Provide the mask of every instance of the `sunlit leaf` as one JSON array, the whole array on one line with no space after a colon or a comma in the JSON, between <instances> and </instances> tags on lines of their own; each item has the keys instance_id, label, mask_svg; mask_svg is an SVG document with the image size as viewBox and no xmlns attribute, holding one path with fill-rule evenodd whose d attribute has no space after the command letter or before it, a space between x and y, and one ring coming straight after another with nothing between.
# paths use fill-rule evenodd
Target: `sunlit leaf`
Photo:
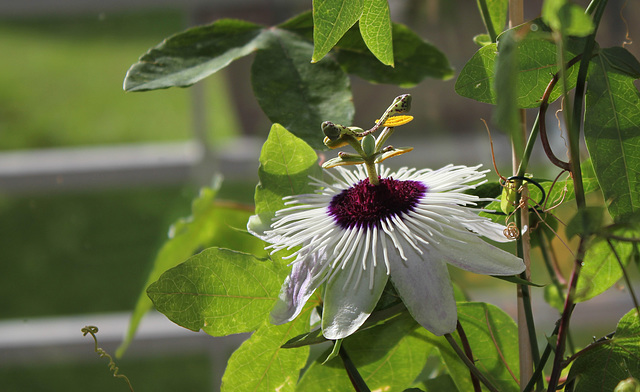
<instances>
[{"instance_id":1,"label":"sunlit leaf","mask_svg":"<svg viewBox=\"0 0 640 392\"><path fill-rule=\"evenodd\" d=\"M307 361L309 353L309 347L290 349L281 348L282 344L291 338L309 330L309 308L297 318L293 321L282 325L273 325L266 322L246 341L233 353L228 362L226 370L222 380L222 392L262 391L266 392L281 391L294 391L298 378L299 373Z\"/></svg>"},{"instance_id":2,"label":"sunlit leaf","mask_svg":"<svg viewBox=\"0 0 640 392\"><path fill-rule=\"evenodd\" d=\"M335 58L348 73L356 75L372 83L384 83L397 85L403 87L411 87L421 82L424 78L428 77L445 80L453 77L453 69L445 55L433 45L423 39L404 25L392 23L394 68L382 64L369 50L363 39L358 24L351 28L335 46ZM313 22L311 13L303 13L278 26L280 28L294 32L299 35L311 39L313 28Z\"/></svg>"},{"instance_id":3,"label":"sunlit leaf","mask_svg":"<svg viewBox=\"0 0 640 392\"><path fill-rule=\"evenodd\" d=\"M382 64L394 66L392 35L392 26L390 16L389 6L387 0L363 0L363 11L359 23L360 30L363 39L369 49Z\"/></svg>"},{"instance_id":4,"label":"sunlit leaf","mask_svg":"<svg viewBox=\"0 0 640 392\"><path fill-rule=\"evenodd\" d=\"M327 58L315 64L310 64L309 59L313 49L310 43L297 35L282 29L272 29L270 33L271 38L268 48L257 53L251 69L253 91L262 109L272 122L280 124L314 148L322 150L326 148L322 142L324 136L321 130L321 122L328 121L341 124L351 125L354 111L349 79L345 73L333 59Z\"/></svg>"},{"instance_id":5,"label":"sunlit leaf","mask_svg":"<svg viewBox=\"0 0 640 392\"><path fill-rule=\"evenodd\" d=\"M507 19L508 4L508 0L477 0L479 10L488 33L489 33L489 40L494 39L502 32L505 27Z\"/></svg>"},{"instance_id":6,"label":"sunlit leaf","mask_svg":"<svg viewBox=\"0 0 640 392\"><path fill-rule=\"evenodd\" d=\"M274 124L260 154L260 165L258 172L260 182L257 186L255 194L256 214L272 213L284 207L283 197L293 195L313 192L313 187L309 185L309 175L319 178L321 169L317 161L317 155L306 143L289 132L279 124Z\"/></svg>"},{"instance_id":7,"label":"sunlit leaf","mask_svg":"<svg viewBox=\"0 0 640 392\"><path fill-rule=\"evenodd\" d=\"M519 368L517 327L512 318L499 308L488 303L458 302L458 309L459 320L464 329L470 343L476 365L495 386L501 391L521 391L515 380L519 377ZM438 349L447 369L459 391L472 391L473 387L470 378L468 369L453 350L445 338L431 335L428 338Z\"/></svg>"},{"instance_id":8,"label":"sunlit leaf","mask_svg":"<svg viewBox=\"0 0 640 392\"><path fill-rule=\"evenodd\" d=\"M623 276L623 272L615 256L607 242L602 239L597 239L586 251L579 278L577 283L575 301L580 302L585 301L594 297L602 293L614 285ZM623 266L626 266L633 251L633 244L629 242L613 241L612 242ZM622 230L615 233L619 235L632 238L638 236L637 232Z\"/></svg>"},{"instance_id":9,"label":"sunlit leaf","mask_svg":"<svg viewBox=\"0 0 640 392\"><path fill-rule=\"evenodd\" d=\"M164 314L172 321L179 325L194 331L202 330L213 336L220 336L253 331L264 322L277 299L281 284L287 272L277 264L271 261L258 259L253 255L220 248L209 248L162 274L159 279L148 287L147 292L157 310Z\"/></svg>"},{"instance_id":10,"label":"sunlit leaf","mask_svg":"<svg viewBox=\"0 0 640 392\"><path fill-rule=\"evenodd\" d=\"M608 205L609 212L614 219L638 210L640 206L640 145L640 95L634 83L635 76L629 76L629 72L622 72L620 68L639 68L633 62L619 61L630 56L621 54L620 49L605 49L591 61L585 101L585 117L584 128L586 144L590 154L595 172Z\"/></svg>"},{"instance_id":11,"label":"sunlit leaf","mask_svg":"<svg viewBox=\"0 0 640 392\"><path fill-rule=\"evenodd\" d=\"M563 32L564 34L576 36L587 36L593 32L594 26L590 18L581 7L566 0L545 0L542 9L542 18L552 29Z\"/></svg>"},{"instance_id":12,"label":"sunlit leaf","mask_svg":"<svg viewBox=\"0 0 640 392\"><path fill-rule=\"evenodd\" d=\"M425 361L431 350L430 344L426 342L423 335L427 333L423 328L418 325L408 313L404 313L402 316L382 326L359 332L343 340L342 346L346 351L366 383L371 390L389 391L402 390L410 386L422 369ZM319 359L313 363L305 373L298 386L297 391L316 391L320 392L350 390L351 384L340 358L335 358L323 365L321 363L327 355L321 355Z\"/></svg>"},{"instance_id":13,"label":"sunlit leaf","mask_svg":"<svg viewBox=\"0 0 640 392\"><path fill-rule=\"evenodd\" d=\"M363 5L362 0L313 0L313 11L314 33L313 35L314 45L312 61L316 62L323 58L349 29L358 21L362 14Z\"/></svg>"},{"instance_id":14,"label":"sunlit leaf","mask_svg":"<svg viewBox=\"0 0 640 392\"><path fill-rule=\"evenodd\" d=\"M262 47L265 42L265 31L263 26L237 20L223 19L209 25L195 27L170 37L140 57L139 61L130 68L125 78L124 87L125 91L142 91L173 87L184 87L189 86L225 67L234 60L247 55Z\"/></svg>"},{"instance_id":15,"label":"sunlit leaf","mask_svg":"<svg viewBox=\"0 0 640 392\"><path fill-rule=\"evenodd\" d=\"M517 107L522 108L529 108L538 107L545 90L552 77L559 69L557 65L557 50L555 44L537 35L532 34L525 37L519 41L517 49L518 81L516 97ZM461 70L455 85L456 92L462 96L486 103L496 104L497 93L495 87L495 70L497 58L497 44L491 44L480 48ZM567 72L568 85L572 89L575 84L577 72L577 67L570 67ZM561 94L560 86L556 85L551 93L549 102L556 100Z\"/></svg>"},{"instance_id":16,"label":"sunlit leaf","mask_svg":"<svg viewBox=\"0 0 640 392\"><path fill-rule=\"evenodd\" d=\"M568 376L569 380L576 379L574 391L579 392L613 391L619 382L629 377L640 378L640 319L636 309L632 309L619 321L614 337L594 344L592 347L577 358L572 365Z\"/></svg>"},{"instance_id":17,"label":"sunlit leaf","mask_svg":"<svg viewBox=\"0 0 640 392\"><path fill-rule=\"evenodd\" d=\"M161 247L155 259L151 270L133 311L125 340L118 349L117 356L121 356L129 345L143 317L152 307L152 303L146 293L146 288L158 279L163 272L185 261L200 249L211 246L223 246L250 253L260 253L264 245L262 241L244 233L237 231L233 228L244 228L252 211L235 208L230 205L223 206L216 204L215 199L219 185L213 188L202 188L199 195L192 203L192 216L180 219L173 224L170 231L170 237Z\"/></svg>"}]
</instances>

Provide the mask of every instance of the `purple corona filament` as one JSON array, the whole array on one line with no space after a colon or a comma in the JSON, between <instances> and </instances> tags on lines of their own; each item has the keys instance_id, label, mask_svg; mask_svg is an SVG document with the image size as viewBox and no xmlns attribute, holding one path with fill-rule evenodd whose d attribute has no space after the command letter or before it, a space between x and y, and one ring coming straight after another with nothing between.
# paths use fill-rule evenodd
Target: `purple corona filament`
<instances>
[{"instance_id":1,"label":"purple corona filament","mask_svg":"<svg viewBox=\"0 0 640 392\"><path fill-rule=\"evenodd\" d=\"M356 228L380 228L381 221L393 216L401 216L412 211L427 191L427 187L424 183L417 181L402 181L391 178L381 178L378 186L370 184L369 179L362 180L333 197L328 207L329 214L333 217L335 222L343 229Z\"/></svg>"}]
</instances>

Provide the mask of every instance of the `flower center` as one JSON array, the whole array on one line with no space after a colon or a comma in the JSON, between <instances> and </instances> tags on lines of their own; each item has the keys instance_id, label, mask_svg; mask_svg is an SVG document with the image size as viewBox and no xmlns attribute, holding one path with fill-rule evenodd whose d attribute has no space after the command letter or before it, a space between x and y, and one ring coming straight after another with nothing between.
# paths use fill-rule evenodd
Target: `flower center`
<instances>
[{"instance_id":1,"label":"flower center","mask_svg":"<svg viewBox=\"0 0 640 392\"><path fill-rule=\"evenodd\" d=\"M380 222L391 216L400 216L411 211L427 191L427 186L421 182L415 181L402 181L391 178L383 178L377 186L370 184L369 179L364 179L333 197L328 208L329 213L338 225L344 229L351 228L355 226L359 228L370 228L374 226L380 229Z\"/></svg>"}]
</instances>

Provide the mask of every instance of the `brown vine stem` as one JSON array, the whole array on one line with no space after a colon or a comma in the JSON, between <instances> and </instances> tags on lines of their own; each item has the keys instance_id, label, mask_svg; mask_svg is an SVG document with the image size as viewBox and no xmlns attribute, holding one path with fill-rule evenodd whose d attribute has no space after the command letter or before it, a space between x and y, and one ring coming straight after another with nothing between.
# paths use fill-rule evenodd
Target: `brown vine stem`
<instances>
[{"instance_id":1,"label":"brown vine stem","mask_svg":"<svg viewBox=\"0 0 640 392\"><path fill-rule=\"evenodd\" d=\"M580 273L586 247L586 240L581 237L578 247L571 277L570 276L569 286L562 314L560 319L554 360L552 372L549 379L548 392L553 392L558 384L563 366L563 355L565 351L566 339L569 328L569 323L574 306L574 301L578 278Z\"/></svg>"},{"instance_id":2,"label":"brown vine stem","mask_svg":"<svg viewBox=\"0 0 640 392\"><path fill-rule=\"evenodd\" d=\"M456 328L460 338L465 353L468 359L473 362L473 354L468 340L465 332L461 324L458 319ZM480 383L478 379L470 369L470 375L474 389L474 392L480 392L482 391Z\"/></svg>"},{"instance_id":3,"label":"brown vine stem","mask_svg":"<svg viewBox=\"0 0 640 392\"><path fill-rule=\"evenodd\" d=\"M569 163L561 160L555 156L550 146L547 134L545 117L548 106L551 93L559 80L560 76L560 72L556 72L553 76L544 92L539 109L540 129L540 137L544 152L552 163L556 166L566 171L570 171L571 167ZM567 63L567 68L569 68L581 60L582 55L578 55Z\"/></svg>"}]
</instances>

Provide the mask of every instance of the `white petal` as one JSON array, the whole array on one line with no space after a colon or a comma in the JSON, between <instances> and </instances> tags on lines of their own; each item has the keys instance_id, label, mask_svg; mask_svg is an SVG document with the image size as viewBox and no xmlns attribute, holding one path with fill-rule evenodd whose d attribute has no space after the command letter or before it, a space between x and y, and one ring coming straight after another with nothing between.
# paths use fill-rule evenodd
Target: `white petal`
<instances>
[{"instance_id":1,"label":"white petal","mask_svg":"<svg viewBox=\"0 0 640 392\"><path fill-rule=\"evenodd\" d=\"M348 281L350 265L343 270L338 271L335 277L328 282L325 291L322 321L323 335L328 339L342 339L354 333L367 319L375 307L383 291L388 279L386 269L379 266L374 268L372 260L368 260L368 269L362 272L362 279L357 279L358 272L353 274L352 279ZM350 260L349 263L359 263L355 268L361 268L361 260ZM373 283L369 284L372 277Z\"/></svg>"},{"instance_id":2,"label":"white petal","mask_svg":"<svg viewBox=\"0 0 640 392\"><path fill-rule=\"evenodd\" d=\"M434 247L445 257L446 261L459 268L475 273L489 275L514 275L523 272L525 268L523 261L519 258L484 241L475 234L470 232L466 233L451 230L443 233L443 237Z\"/></svg>"},{"instance_id":3,"label":"white petal","mask_svg":"<svg viewBox=\"0 0 640 392\"><path fill-rule=\"evenodd\" d=\"M465 227L470 230L487 238L497 242L509 242L513 241L513 240L504 235L505 226L487 219L486 221L482 222L473 222L465 223Z\"/></svg>"},{"instance_id":4,"label":"white petal","mask_svg":"<svg viewBox=\"0 0 640 392\"><path fill-rule=\"evenodd\" d=\"M456 328L457 316L457 310L450 278L446 265L439 254L430 249L421 256L416 253L408 244L405 248L407 253L407 260L403 260L397 255L390 255L391 275L391 280L407 308L416 321L428 330L438 336L453 332Z\"/></svg>"},{"instance_id":5,"label":"white petal","mask_svg":"<svg viewBox=\"0 0 640 392\"><path fill-rule=\"evenodd\" d=\"M295 263L289 275L285 280L280 292L279 298L271 312L271 323L279 325L291 321L297 317L310 297L319 285L323 283L327 275L326 259L322 259L316 254L312 254L300 261Z\"/></svg>"},{"instance_id":6,"label":"white petal","mask_svg":"<svg viewBox=\"0 0 640 392\"><path fill-rule=\"evenodd\" d=\"M252 215L249 219L247 225L247 229L249 233L267 242L271 242L275 239L265 233L269 230L274 217L276 213L270 212L257 215Z\"/></svg>"}]
</instances>

